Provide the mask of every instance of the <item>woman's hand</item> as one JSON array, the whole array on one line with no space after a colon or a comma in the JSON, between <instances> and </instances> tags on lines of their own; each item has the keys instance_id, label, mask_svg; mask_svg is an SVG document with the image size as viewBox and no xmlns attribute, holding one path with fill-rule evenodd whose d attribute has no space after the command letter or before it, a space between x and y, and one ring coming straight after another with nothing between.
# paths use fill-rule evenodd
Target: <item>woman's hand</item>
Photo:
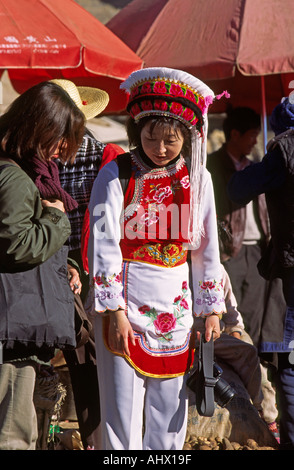
<instances>
[{"instance_id":1,"label":"woman's hand","mask_svg":"<svg viewBox=\"0 0 294 470\"><path fill-rule=\"evenodd\" d=\"M135 345L135 338L133 330L131 325L123 309L120 309L116 311L109 311L108 313L110 321L109 326L109 331L108 342L110 347L112 351L129 356L130 354L128 344L129 338L133 345Z\"/></svg>"},{"instance_id":2,"label":"woman's hand","mask_svg":"<svg viewBox=\"0 0 294 470\"><path fill-rule=\"evenodd\" d=\"M238 339L241 339L241 333L236 331L231 333L230 332L230 336L234 337Z\"/></svg>"},{"instance_id":3,"label":"woman's hand","mask_svg":"<svg viewBox=\"0 0 294 470\"><path fill-rule=\"evenodd\" d=\"M75 294L80 294L81 292L82 286L82 282L81 284L79 273L73 266L69 265L67 266L70 279L69 281L70 285L70 287Z\"/></svg>"},{"instance_id":4,"label":"woman's hand","mask_svg":"<svg viewBox=\"0 0 294 470\"><path fill-rule=\"evenodd\" d=\"M211 335L213 335L213 340L215 340L220 337L220 323L219 316L215 314L211 314L206 318L205 325L205 338L207 342L211 340Z\"/></svg>"},{"instance_id":5,"label":"woman's hand","mask_svg":"<svg viewBox=\"0 0 294 470\"><path fill-rule=\"evenodd\" d=\"M57 199L53 200L47 200L43 199L41 200L43 207L53 207L58 209L63 212L65 212L65 210L63 202Z\"/></svg>"}]
</instances>

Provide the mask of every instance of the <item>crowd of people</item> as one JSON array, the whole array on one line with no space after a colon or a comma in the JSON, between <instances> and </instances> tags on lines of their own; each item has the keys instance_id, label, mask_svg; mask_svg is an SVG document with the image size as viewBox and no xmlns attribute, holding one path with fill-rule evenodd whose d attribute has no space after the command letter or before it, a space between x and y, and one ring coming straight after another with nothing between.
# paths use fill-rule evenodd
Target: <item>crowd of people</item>
<instances>
[{"instance_id":1,"label":"crowd of people","mask_svg":"<svg viewBox=\"0 0 294 470\"><path fill-rule=\"evenodd\" d=\"M272 111L271 126L276 135L268 145L267 154L257 163L250 156L260 130L260 116L249 107L230 109L223 124L225 142L219 150L207 156L208 117L209 107L218 96L202 81L184 71L161 67L136 70L120 86L128 95L126 128L129 142L128 153L116 145L99 142L87 128L87 121L103 112L109 101L107 92L95 88L79 87L69 80L52 80L35 85L17 98L0 118L0 339L3 357L0 367L0 450L30 450L36 448L38 429L33 397L36 375L41 366L50 364L57 350L61 350L69 370L83 447L96 450L182 450L185 441L188 415L187 375L197 363L199 332L208 341L213 340L215 356L230 365L243 382L254 407L278 440L280 449L294 449L294 370L289 358L294 325L293 276L294 262L293 205L294 105L286 98ZM78 348L76 343L74 294L80 296L92 327L88 341Z\"/></svg>"}]
</instances>

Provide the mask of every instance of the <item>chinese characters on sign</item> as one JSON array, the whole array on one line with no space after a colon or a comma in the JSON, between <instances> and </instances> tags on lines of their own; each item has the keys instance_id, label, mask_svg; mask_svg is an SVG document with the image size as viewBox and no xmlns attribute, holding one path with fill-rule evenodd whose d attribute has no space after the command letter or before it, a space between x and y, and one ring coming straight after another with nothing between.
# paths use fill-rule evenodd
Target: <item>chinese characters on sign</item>
<instances>
[{"instance_id":1,"label":"chinese characters on sign","mask_svg":"<svg viewBox=\"0 0 294 470\"><path fill-rule=\"evenodd\" d=\"M64 44L58 44L56 38L48 36L48 35L40 39L37 38L32 35L30 35L21 40L21 41L14 36L5 36L2 40L2 42L0 38L0 54L19 54L27 48L33 48L33 53L58 54L61 49L66 49L68 45Z\"/></svg>"}]
</instances>

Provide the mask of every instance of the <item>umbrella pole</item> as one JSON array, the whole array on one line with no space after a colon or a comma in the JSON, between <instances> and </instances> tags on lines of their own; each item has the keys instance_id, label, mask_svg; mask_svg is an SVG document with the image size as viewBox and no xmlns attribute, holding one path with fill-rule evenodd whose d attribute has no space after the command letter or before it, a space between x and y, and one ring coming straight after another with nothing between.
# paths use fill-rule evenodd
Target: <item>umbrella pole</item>
<instances>
[{"instance_id":1,"label":"umbrella pole","mask_svg":"<svg viewBox=\"0 0 294 470\"><path fill-rule=\"evenodd\" d=\"M262 122L263 140L264 154L266 153L267 137L267 116L266 109L265 90L265 83L264 76L261 76L261 86L262 106Z\"/></svg>"}]
</instances>

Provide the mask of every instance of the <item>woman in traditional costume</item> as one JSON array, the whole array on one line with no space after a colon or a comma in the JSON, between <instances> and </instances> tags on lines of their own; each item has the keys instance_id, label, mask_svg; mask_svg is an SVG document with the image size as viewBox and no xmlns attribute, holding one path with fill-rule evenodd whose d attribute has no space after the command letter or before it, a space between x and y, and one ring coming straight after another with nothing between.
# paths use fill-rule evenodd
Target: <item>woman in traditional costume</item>
<instances>
[{"instance_id":1,"label":"woman in traditional costume","mask_svg":"<svg viewBox=\"0 0 294 470\"><path fill-rule=\"evenodd\" d=\"M215 95L204 83L187 73L169 68L148 68L133 73L121 86L129 93L128 111L130 115L128 134L132 150L106 165L100 172L94 184L89 207L90 215L89 265L92 282L88 302L89 311L95 318L95 329L99 383L100 388L102 449L124 450L128 449L163 450L182 449L185 439L188 410L186 384L187 373L193 364L195 340L193 333L193 317L204 317L207 341L213 333L215 340L219 335L219 317L225 310L213 190L210 176L206 168L207 110Z\"/></svg>"}]
</instances>

